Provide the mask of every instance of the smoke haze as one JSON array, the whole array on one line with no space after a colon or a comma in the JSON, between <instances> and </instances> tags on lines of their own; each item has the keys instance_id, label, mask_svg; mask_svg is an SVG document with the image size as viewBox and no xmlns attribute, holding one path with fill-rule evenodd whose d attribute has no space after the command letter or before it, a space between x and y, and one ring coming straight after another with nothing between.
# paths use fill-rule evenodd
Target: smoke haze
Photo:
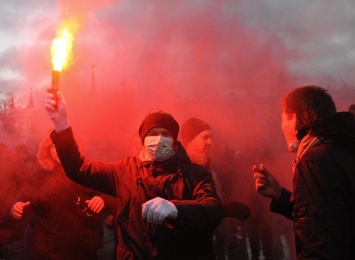
<instances>
[{"instance_id":1,"label":"smoke haze","mask_svg":"<svg viewBox=\"0 0 355 260\"><path fill-rule=\"evenodd\" d=\"M284 146L283 136L279 128L280 100L283 94L292 87L307 84L318 84L329 89L335 100L339 110L346 110L349 104L354 102L354 34L353 30L355 23L353 16L355 5L352 1L286 1L212 1L108 1L36 1L32 4L21 0L1 3L3 14L0 21L2 45L0 55L1 98L14 94L16 106L25 107L32 90L35 107L43 107L46 92L51 80L50 46L61 21L68 19L75 20L80 25L74 40L74 63L61 73L60 88L68 104L71 123L76 131L89 142L106 143L118 149L117 156L125 154L127 139L136 133L142 118L152 109L162 109L171 113L181 124L190 117L200 117L212 126L216 140L227 140L232 147L249 147L251 142L261 145L272 145L278 149ZM43 111L42 125L37 127L45 133L50 125Z\"/></svg>"},{"instance_id":2,"label":"smoke haze","mask_svg":"<svg viewBox=\"0 0 355 260\"><path fill-rule=\"evenodd\" d=\"M67 0L26 2L21 0L1 3L3 13L0 24L3 45L0 50L0 71L1 97L13 93L16 106L26 107L32 90L35 107L42 108L51 79L50 46L61 21L74 20L80 25L74 40L74 63L61 73L60 88L68 104L71 125L88 146L99 145L105 147L97 150L112 149L116 152L96 153L97 158L111 160L126 154L128 141L137 131L142 118L152 109L162 109L171 113L181 124L190 117L198 117L208 122L212 127L215 141L226 140L233 149L272 146L274 150L287 153L280 127L280 100L286 91L293 87L306 84L318 84L329 89L335 100L339 110L345 110L355 100L354 59L354 22L353 13L355 5L352 1L275 1L151 1L71 1ZM51 125L43 110L38 120L37 132L44 135Z\"/></svg>"},{"instance_id":3,"label":"smoke haze","mask_svg":"<svg viewBox=\"0 0 355 260\"><path fill-rule=\"evenodd\" d=\"M198 117L208 122L212 128L214 142L226 141L231 149L240 154L253 154L247 161L256 164L267 161L286 187L292 187L291 161L293 156L288 154L280 126L281 109L280 102L282 96L290 89L297 86L314 84L326 87L335 100L338 110L346 110L351 103L355 103L355 53L354 20L355 2L350 0L332 1L289 1L227 0L223 1L195 0L143 1L114 0L96 1L43 0L29 1L18 0L1 2L0 35L0 97L13 93L17 106L26 107L32 89L35 106L43 110L33 127L43 136L51 125L44 112L44 101L51 79L50 46L62 19L73 19L80 24L74 40L74 63L61 73L60 88L68 105L70 122L75 132L81 139L89 155L102 160L115 160L127 155L131 137L137 134L142 118L152 109L162 109L172 114L180 124L191 117ZM245 169L244 176L251 178L251 166Z\"/></svg>"}]
</instances>

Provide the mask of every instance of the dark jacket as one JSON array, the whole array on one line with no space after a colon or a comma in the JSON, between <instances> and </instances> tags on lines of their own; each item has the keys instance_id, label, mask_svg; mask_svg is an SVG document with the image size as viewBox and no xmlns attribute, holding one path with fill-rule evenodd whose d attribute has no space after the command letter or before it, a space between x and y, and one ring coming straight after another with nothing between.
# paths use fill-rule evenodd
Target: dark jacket
<instances>
[{"instance_id":1,"label":"dark jacket","mask_svg":"<svg viewBox=\"0 0 355 260\"><path fill-rule=\"evenodd\" d=\"M352 259L355 255L355 137L355 125L351 113L340 112L312 126L307 132L313 135L324 138L320 144L308 150L299 160L296 164L293 183L293 194L283 189L281 196L278 201L272 200L271 210L294 220L294 227L296 239L296 249L298 259Z\"/></svg>"},{"instance_id":2,"label":"dark jacket","mask_svg":"<svg viewBox=\"0 0 355 260\"><path fill-rule=\"evenodd\" d=\"M52 132L51 136L67 175L76 182L108 194L117 197L118 229L118 242L117 255L118 259L213 259L211 234L220 222L222 215L221 205L215 189L211 174L202 167L191 163L180 143L177 147L176 154L163 162L143 162L134 156L112 163L104 163L85 159L80 153L74 140L71 128L59 133ZM159 197L169 200L178 208L178 219L161 225L149 224L142 218L141 206L145 202L155 197Z\"/></svg>"},{"instance_id":3,"label":"dark jacket","mask_svg":"<svg viewBox=\"0 0 355 260\"><path fill-rule=\"evenodd\" d=\"M16 201L22 188L27 185L29 174L25 164L17 152L4 146L0 145L0 245L8 243L12 241L18 240L24 237L25 227L26 224L24 220L18 221L14 219L10 216L10 209Z\"/></svg>"},{"instance_id":4,"label":"dark jacket","mask_svg":"<svg viewBox=\"0 0 355 260\"><path fill-rule=\"evenodd\" d=\"M35 165L32 173L31 184L31 188L23 196L23 201L31 201L29 208L33 213L36 218L33 237L33 244L31 252L33 259L97 259L97 250L102 244L103 221L104 217L103 213L96 214L87 210L85 200L90 200L93 196L98 196L102 197L100 193L96 191L78 184L68 179L60 165L52 170L48 170L39 165Z\"/></svg>"}]
</instances>

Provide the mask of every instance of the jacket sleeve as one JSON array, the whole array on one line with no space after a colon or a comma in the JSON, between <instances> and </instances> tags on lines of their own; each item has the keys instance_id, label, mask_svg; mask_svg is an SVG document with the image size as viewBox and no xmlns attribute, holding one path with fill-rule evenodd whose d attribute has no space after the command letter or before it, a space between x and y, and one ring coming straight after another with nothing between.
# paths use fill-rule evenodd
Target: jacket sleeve
<instances>
[{"instance_id":1,"label":"jacket sleeve","mask_svg":"<svg viewBox=\"0 0 355 260\"><path fill-rule=\"evenodd\" d=\"M280 214L291 220L293 220L292 211L293 213L293 207L292 194L291 192L284 188L282 188L281 194L279 198L277 200L275 199L271 200L270 211L273 212Z\"/></svg>"},{"instance_id":2,"label":"jacket sleeve","mask_svg":"<svg viewBox=\"0 0 355 260\"><path fill-rule=\"evenodd\" d=\"M105 206L102 212L103 214L107 216L111 214L115 216L117 215L116 212L116 199L113 197L109 195L103 194L101 194L97 196L99 196L104 200Z\"/></svg>"},{"instance_id":3,"label":"jacket sleeve","mask_svg":"<svg viewBox=\"0 0 355 260\"><path fill-rule=\"evenodd\" d=\"M50 134L63 167L67 176L75 182L103 193L116 197L116 186L114 172L114 167L112 163L104 163L92 160L86 159L81 153L76 142L71 128L70 127L58 133L54 131Z\"/></svg>"},{"instance_id":4,"label":"jacket sleeve","mask_svg":"<svg viewBox=\"0 0 355 260\"><path fill-rule=\"evenodd\" d=\"M190 173L196 177L188 183L190 189L192 189L192 196L191 200L171 200L178 209L178 219L172 223L174 227L186 229L193 232L208 233L212 232L219 224L222 218L223 214L221 202L217 194L211 173L208 172L201 167L193 167L196 165L191 165L190 169Z\"/></svg>"}]
</instances>

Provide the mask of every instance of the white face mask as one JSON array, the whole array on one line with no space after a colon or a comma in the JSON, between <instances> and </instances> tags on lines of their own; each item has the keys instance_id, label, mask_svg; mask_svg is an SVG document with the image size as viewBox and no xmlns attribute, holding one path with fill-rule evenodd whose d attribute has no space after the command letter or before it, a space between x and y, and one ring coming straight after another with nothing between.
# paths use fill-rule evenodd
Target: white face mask
<instances>
[{"instance_id":1,"label":"white face mask","mask_svg":"<svg viewBox=\"0 0 355 260\"><path fill-rule=\"evenodd\" d=\"M144 140L144 143L146 155L148 159L155 161L164 161L173 155L175 152L172 147L174 141L172 138L166 137L160 135L158 136L146 136Z\"/></svg>"}]
</instances>

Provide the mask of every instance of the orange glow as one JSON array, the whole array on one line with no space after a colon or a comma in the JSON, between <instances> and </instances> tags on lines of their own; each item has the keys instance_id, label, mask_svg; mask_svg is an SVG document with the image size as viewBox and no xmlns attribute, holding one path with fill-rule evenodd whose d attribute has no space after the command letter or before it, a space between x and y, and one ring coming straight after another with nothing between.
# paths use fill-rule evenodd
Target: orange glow
<instances>
[{"instance_id":1,"label":"orange glow","mask_svg":"<svg viewBox=\"0 0 355 260\"><path fill-rule=\"evenodd\" d=\"M67 66L70 61L73 43L73 33L70 32L69 29L65 28L58 32L57 36L58 37L53 40L51 48L51 54L52 58L53 70L60 71L65 67Z\"/></svg>"}]
</instances>

